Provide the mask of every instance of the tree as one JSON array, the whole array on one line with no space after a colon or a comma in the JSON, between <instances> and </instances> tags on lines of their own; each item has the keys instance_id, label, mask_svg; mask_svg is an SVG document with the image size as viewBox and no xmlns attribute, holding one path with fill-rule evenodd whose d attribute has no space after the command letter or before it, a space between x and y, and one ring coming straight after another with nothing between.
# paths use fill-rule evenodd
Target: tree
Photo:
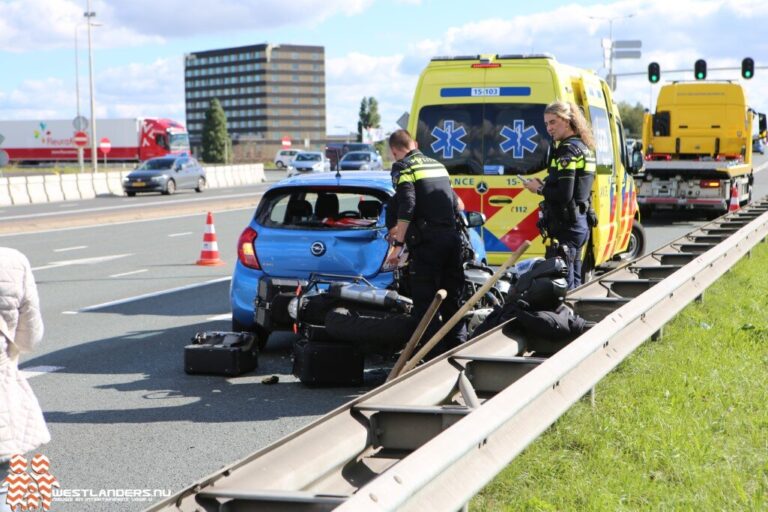
<instances>
[{"instance_id":1,"label":"tree","mask_svg":"<svg viewBox=\"0 0 768 512\"><path fill-rule=\"evenodd\" d=\"M620 114L625 131L627 137L640 138L642 134L643 118L645 111L644 107L638 102L634 107L623 101L618 103L618 106Z\"/></svg>"},{"instance_id":2,"label":"tree","mask_svg":"<svg viewBox=\"0 0 768 512\"><path fill-rule=\"evenodd\" d=\"M362 142L363 138L363 130L370 128L379 128L380 126L381 118L378 109L378 101L373 97L364 97L361 102L359 113L358 128L358 142Z\"/></svg>"},{"instance_id":3,"label":"tree","mask_svg":"<svg viewBox=\"0 0 768 512\"><path fill-rule=\"evenodd\" d=\"M227 163L231 158L231 147L227 129L227 122L225 113L218 99L215 98L211 100L209 108L206 112L202 135L202 158L204 162L211 163Z\"/></svg>"}]
</instances>

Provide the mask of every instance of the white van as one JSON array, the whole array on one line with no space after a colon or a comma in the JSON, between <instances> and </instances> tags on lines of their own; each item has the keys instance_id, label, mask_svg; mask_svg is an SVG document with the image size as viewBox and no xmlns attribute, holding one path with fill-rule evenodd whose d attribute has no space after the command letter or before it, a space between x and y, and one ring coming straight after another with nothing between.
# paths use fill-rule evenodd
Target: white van
<instances>
[{"instance_id":1,"label":"white van","mask_svg":"<svg viewBox=\"0 0 768 512\"><path fill-rule=\"evenodd\" d=\"M299 150L291 149L284 149L278 151L274 159L274 163L279 169L286 168L295 157Z\"/></svg>"}]
</instances>

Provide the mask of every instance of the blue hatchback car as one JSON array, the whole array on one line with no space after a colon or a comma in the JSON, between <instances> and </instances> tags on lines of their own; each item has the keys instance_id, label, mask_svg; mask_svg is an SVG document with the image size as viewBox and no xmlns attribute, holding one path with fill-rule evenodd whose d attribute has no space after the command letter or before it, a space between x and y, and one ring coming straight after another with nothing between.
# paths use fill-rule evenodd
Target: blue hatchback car
<instances>
[{"instance_id":1,"label":"blue hatchback car","mask_svg":"<svg viewBox=\"0 0 768 512\"><path fill-rule=\"evenodd\" d=\"M385 208L394 191L389 172L354 171L350 172L312 174L293 177L276 183L263 196L252 219L239 238L237 247L238 259L232 277L230 291L233 330L257 332L262 347L271 331L290 329L292 321L287 314L287 304L295 295L297 286L306 283L312 273L319 273L363 277L375 286L383 288L393 283L393 269L384 264L389 245L386 239ZM485 261L485 250L478 234L470 229L470 238L478 261Z\"/></svg>"}]
</instances>

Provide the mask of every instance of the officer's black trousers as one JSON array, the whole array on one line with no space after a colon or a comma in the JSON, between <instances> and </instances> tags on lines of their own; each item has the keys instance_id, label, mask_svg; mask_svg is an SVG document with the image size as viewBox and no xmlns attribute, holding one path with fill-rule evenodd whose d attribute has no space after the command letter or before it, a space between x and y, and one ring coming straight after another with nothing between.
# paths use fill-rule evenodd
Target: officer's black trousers
<instances>
[{"instance_id":1,"label":"officer's black trousers","mask_svg":"<svg viewBox=\"0 0 768 512\"><path fill-rule=\"evenodd\" d=\"M463 263L461 257L461 238L454 228L429 228L422 233L422 242L411 249L410 278L412 297L414 302L413 317L418 321L424 316L438 289L446 289L447 297L442 303L439 311L440 319L436 316L422 338L422 344L427 342L439 329L460 307L460 299L464 284ZM430 359L456 346L467 339L466 323L461 320L426 357Z\"/></svg>"},{"instance_id":2,"label":"officer's black trousers","mask_svg":"<svg viewBox=\"0 0 768 512\"><path fill-rule=\"evenodd\" d=\"M566 248L568 259L568 274L566 278L569 290L581 285L582 262L581 257L582 248L586 243L588 239L589 231L585 214L576 214L576 222L551 234L556 240Z\"/></svg>"}]
</instances>

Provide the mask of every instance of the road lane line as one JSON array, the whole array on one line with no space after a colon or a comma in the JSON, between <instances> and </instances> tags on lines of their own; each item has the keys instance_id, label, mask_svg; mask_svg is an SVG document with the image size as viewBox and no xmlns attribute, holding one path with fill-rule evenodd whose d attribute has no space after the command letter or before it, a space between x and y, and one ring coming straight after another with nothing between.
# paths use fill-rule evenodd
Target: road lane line
<instances>
[{"instance_id":1,"label":"road lane line","mask_svg":"<svg viewBox=\"0 0 768 512\"><path fill-rule=\"evenodd\" d=\"M142 269L138 270L127 272L112 275L108 276L111 278L115 278L142 273L148 271L148 269Z\"/></svg>"},{"instance_id":2,"label":"road lane line","mask_svg":"<svg viewBox=\"0 0 768 512\"><path fill-rule=\"evenodd\" d=\"M260 191L251 193L230 194L226 195L174 200L168 203L168 207L179 204L192 203L225 199L234 199L246 197L251 198L261 197L264 192ZM99 212L114 210L134 209L159 206L164 206L156 202L151 203L129 204L102 207L86 208L64 212L68 214L80 213ZM5 221L55 216L60 216L63 212L43 212L33 214L19 215L4 217Z\"/></svg>"},{"instance_id":3,"label":"road lane line","mask_svg":"<svg viewBox=\"0 0 768 512\"><path fill-rule=\"evenodd\" d=\"M38 267L33 267L31 271L38 271L48 269L74 265L85 265L101 263L134 255L132 253L128 253L126 254L110 255L106 256L60 261L52 262L47 265Z\"/></svg>"},{"instance_id":4,"label":"road lane line","mask_svg":"<svg viewBox=\"0 0 768 512\"><path fill-rule=\"evenodd\" d=\"M756 174L760 172L763 171L767 168L768 168L768 161L767 161L765 162L764 162L753 171L755 175Z\"/></svg>"},{"instance_id":5,"label":"road lane line","mask_svg":"<svg viewBox=\"0 0 768 512\"><path fill-rule=\"evenodd\" d=\"M73 246L75 247L71 247L56 249L54 249L54 252L65 252L70 251L84 249L88 247L86 246Z\"/></svg>"},{"instance_id":6,"label":"road lane line","mask_svg":"<svg viewBox=\"0 0 768 512\"><path fill-rule=\"evenodd\" d=\"M233 314L229 313L225 313L227 314L223 314L210 317L205 320L207 321L214 321L231 320Z\"/></svg>"},{"instance_id":7,"label":"road lane line","mask_svg":"<svg viewBox=\"0 0 768 512\"><path fill-rule=\"evenodd\" d=\"M93 311L140 300L191 289L221 282L229 281L232 277L228 276L227 277L219 278L207 281L156 292L149 293L127 298L85 307L80 309L75 312L63 312L63 314L74 314Z\"/></svg>"},{"instance_id":8,"label":"road lane line","mask_svg":"<svg viewBox=\"0 0 768 512\"><path fill-rule=\"evenodd\" d=\"M176 237L185 236L193 234L192 232L180 232L182 233L177 233L169 234L168 237Z\"/></svg>"},{"instance_id":9,"label":"road lane line","mask_svg":"<svg viewBox=\"0 0 768 512\"><path fill-rule=\"evenodd\" d=\"M55 372L64 369L64 367L56 366L36 366L20 369L20 373L27 379L30 379L37 376Z\"/></svg>"}]
</instances>

